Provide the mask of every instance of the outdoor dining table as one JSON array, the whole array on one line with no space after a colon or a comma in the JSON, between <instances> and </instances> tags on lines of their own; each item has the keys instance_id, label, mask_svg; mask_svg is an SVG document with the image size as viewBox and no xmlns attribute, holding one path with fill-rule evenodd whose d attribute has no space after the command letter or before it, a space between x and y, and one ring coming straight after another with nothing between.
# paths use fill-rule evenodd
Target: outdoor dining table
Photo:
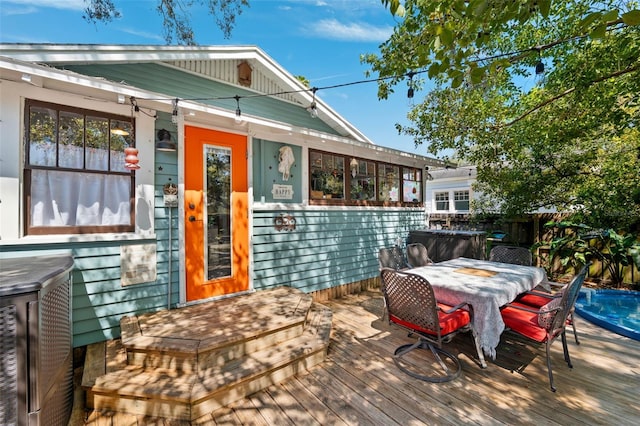
<instances>
[{"instance_id":1,"label":"outdoor dining table","mask_svg":"<svg viewBox=\"0 0 640 426\"><path fill-rule=\"evenodd\" d=\"M485 354L495 360L496 351L501 335L505 328L500 312L500 307L514 300L519 294L532 289L546 280L546 271L542 268L466 258L458 258L411 269L407 271L421 276L427 279L433 287L436 298L439 302L454 306L463 302L469 303L473 309L473 325L478 337L480 345Z\"/></svg>"}]
</instances>

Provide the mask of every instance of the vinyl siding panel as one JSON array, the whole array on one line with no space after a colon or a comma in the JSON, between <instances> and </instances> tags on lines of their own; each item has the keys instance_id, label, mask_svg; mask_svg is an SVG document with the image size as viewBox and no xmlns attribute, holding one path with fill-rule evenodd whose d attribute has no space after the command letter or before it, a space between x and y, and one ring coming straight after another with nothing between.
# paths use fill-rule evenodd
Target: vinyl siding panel
<instances>
[{"instance_id":1,"label":"vinyl siding panel","mask_svg":"<svg viewBox=\"0 0 640 426\"><path fill-rule=\"evenodd\" d=\"M396 244L398 237L405 241L410 230L424 228L424 212L419 209L375 209L323 209L298 211L270 210L255 210L253 225L253 268L254 288L260 290L283 285L294 287L306 292L317 291L378 276L378 264L377 257L379 248ZM290 214L296 218L296 229L292 231L276 231L273 225L274 218L281 214Z\"/></svg>"}]
</instances>

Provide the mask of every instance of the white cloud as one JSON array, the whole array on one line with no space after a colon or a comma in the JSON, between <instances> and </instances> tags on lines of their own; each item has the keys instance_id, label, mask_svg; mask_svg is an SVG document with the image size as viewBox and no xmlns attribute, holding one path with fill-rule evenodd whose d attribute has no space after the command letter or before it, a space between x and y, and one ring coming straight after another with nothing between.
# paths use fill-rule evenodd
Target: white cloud
<instances>
[{"instance_id":1,"label":"white cloud","mask_svg":"<svg viewBox=\"0 0 640 426\"><path fill-rule=\"evenodd\" d=\"M128 34L144 38L162 42L164 43L165 39L157 34L148 32L141 31L133 29L127 28L120 28L119 30L127 34Z\"/></svg>"},{"instance_id":2,"label":"white cloud","mask_svg":"<svg viewBox=\"0 0 640 426\"><path fill-rule=\"evenodd\" d=\"M84 10L86 7L84 0L3 0L4 5L18 5L34 7L43 7L59 9L72 10Z\"/></svg>"},{"instance_id":3,"label":"white cloud","mask_svg":"<svg viewBox=\"0 0 640 426\"><path fill-rule=\"evenodd\" d=\"M381 42L387 40L393 32L392 26L376 26L366 23L342 23L335 19L324 19L310 25L310 30L312 34L324 38L349 41L374 42Z\"/></svg>"}]
</instances>

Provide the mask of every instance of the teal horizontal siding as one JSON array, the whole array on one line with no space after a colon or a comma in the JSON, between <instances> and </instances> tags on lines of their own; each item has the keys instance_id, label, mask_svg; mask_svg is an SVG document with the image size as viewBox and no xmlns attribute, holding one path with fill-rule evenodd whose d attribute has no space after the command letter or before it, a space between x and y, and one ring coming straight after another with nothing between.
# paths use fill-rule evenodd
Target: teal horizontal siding
<instances>
[{"instance_id":1,"label":"teal horizontal siding","mask_svg":"<svg viewBox=\"0 0 640 426\"><path fill-rule=\"evenodd\" d=\"M255 92L196 75L174 68L152 63L139 63L135 64L106 64L68 65L59 67L86 75L105 78L115 82L125 82L131 86L182 99L198 99L198 102L232 111L236 111L236 102L234 96L240 96L240 107L243 115L250 115L288 123L297 126L316 130L331 134L338 134L334 129L320 119L312 118L304 106L298 106L271 96L255 96Z\"/></svg>"},{"instance_id":2,"label":"teal horizontal siding","mask_svg":"<svg viewBox=\"0 0 640 426\"><path fill-rule=\"evenodd\" d=\"M416 209L359 209L351 210L306 210L302 211L268 210L255 210L253 214L253 272L254 288L260 290L285 285L307 292L322 290L378 276L377 254L380 248L396 244L398 237L405 241L410 230L424 228L424 212ZM296 220L296 229L292 231L275 231L273 219L282 214L292 215Z\"/></svg>"},{"instance_id":3,"label":"teal horizontal siding","mask_svg":"<svg viewBox=\"0 0 640 426\"><path fill-rule=\"evenodd\" d=\"M168 304L169 259L172 255L171 290L171 303L173 307L179 301L179 252L177 208L172 208L171 221L169 223L169 209L163 205L163 185L169 181L177 183L177 154L156 151L154 194L154 220L157 240L115 241L105 241L3 246L3 255L9 257L38 256L54 254L68 254L74 257L72 298L73 338L74 347L82 346L97 342L119 337L120 333L119 321L124 316L166 309ZM121 281L121 247L128 244L156 244L156 281L129 285L123 287ZM176 127L171 122L169 114L159 112L155 130L165 128L172 133L173 138L177 140ZM170 224L172 233L171 249L168 243Z\"/></svg>"}]
</instances>

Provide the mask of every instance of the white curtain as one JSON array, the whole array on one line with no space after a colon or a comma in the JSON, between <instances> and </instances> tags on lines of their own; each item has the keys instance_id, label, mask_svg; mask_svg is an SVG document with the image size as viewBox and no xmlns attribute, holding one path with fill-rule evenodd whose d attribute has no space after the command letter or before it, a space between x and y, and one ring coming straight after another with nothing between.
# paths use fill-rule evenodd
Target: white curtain
<instances>
[{"instance_id":1,"label":"white curtain","mask_svg":"<svg viewBox=\"0 0 640 426\"><path fill-rule=\"evenodd\" d=\"M31 176L31 226L86 226L129 225L131 220L130 213L130 193L131 177L124 175L114 175L34 169Z\"/></svg>"}]
</instances>

